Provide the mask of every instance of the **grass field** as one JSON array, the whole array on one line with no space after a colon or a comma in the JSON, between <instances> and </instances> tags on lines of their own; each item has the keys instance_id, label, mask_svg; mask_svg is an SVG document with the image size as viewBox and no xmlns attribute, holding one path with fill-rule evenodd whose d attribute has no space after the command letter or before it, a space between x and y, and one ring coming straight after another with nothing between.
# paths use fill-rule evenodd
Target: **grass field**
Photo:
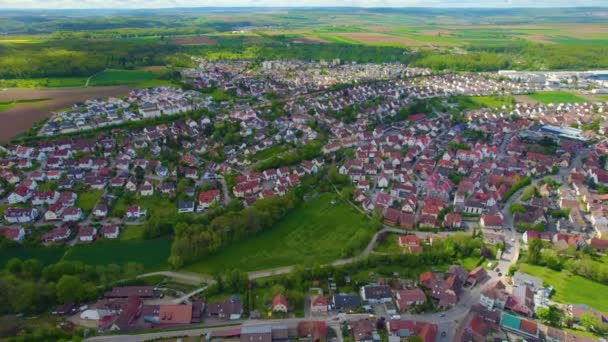
<instances>
[{"instance_id":1,"label":"grass field","mask_svg":"<svg viewBox=\"0 0 608 342\"><path fill-rule=\"evenodd\" d=\"M86 77L57 77L55 78L43 78L21 79L16 79L0 80L0 87L13 88L51 88L74 87L81 87L85 85L86 81Z\"/></svg>"},{"instance_id":2,"label":"grass field","mask_svg":"<svg viewBox=\"0 0 608 342\"><path fill-rule=\"evenodd\" d=\"M346 203L339 201L331 202L337 198L331 194L324 194L319 197L306 203L295 209L282 220L273 227L256 236L227 247L220 252L186 267L187 270L206 274L237 268L243 271L259 270L297 264L326 263L342 257L344 247L351 243L361 242L366 245L373 234L373 228L370 222Z\"/></svg>"},{"instance_id":3,"label":"grass field","mask_svg":"<svg viewBox=\"0 0 608 342\"><path fill-rule=\"evenodd\" d=\"M48 100L49 99L33 99L31 100L20 100L4 102L0 102L0 112L7 110L15 106L15 105L24 104L30 104L34 105Z\"/></svg>"},{"instance_id":4,"label":"grass field","mask_svg":"<svg viewBox=\"0 0 608 342\"><path fill-rule=\"evenodd\" d=\"M106 70L92 76L89 83L89 86L101 86L122 85L126 85L138 87L147 87L165 85L172 85L171 81L158 79L159 73L151 71L139 70Z\"/></svg>"},{"instance_id":5,"label":"grass field","mask_svg":"<svg viewBox=\"0 0 608 342\"><path fill-rule=\"evenodd\" d=\"M77 245L69 249L65 255L64 260L79 260L86 264L97 265L102 265L115 264L122 265L131 262L135 262L142 263L146 270L155 270L165 267L170 251L171 240L166 238L161 239L145 240L97 241L91 244L83 244Z\"/></svg>"},{"instance_id":6,"label":"grass field","mask_svg":"<svg viewBox=\"0 0 608 342\"><path fill-rule=\"evenodd\" d=\"M377 243L374 249L374 252L385 254L404 254L404 249L399 246L398 241L400 235L391 233L387 235L386 239L382 242Z\"/></svg>"},{"instance_id":7,"label":"grass field","mask_svg":"<svg viewBox=\"0 0 608 342\"><path fill-rule=\"evenodd\" d=\"M599 294L608 292L608 286L570 273L566 271L559 272L546 268L522 263L520 266L520 271L526 273L542 278L544 282L554 287L553 300L565 304L585 304L603 312L608 312L608 302L597 299Z\"/></svg>"},{"instance_id":8,"label":"grass field","mask_svg":"<svg viewBox=\"0 0 608 342\"><path fill-rule=\"evenodd\" d=\"M143 226L141 225L129 225L124 228L120 235L120 240L137 240L142 239L143 235Z\"/></svg>"},{"instance_id":9,"label":"grass field","mask_svg":"<svg viewBox=\"0 0 608 342\"><path fill-rule=\"evenodd\" d=\"M37 259L44 265L55 263L61 259L65 252L65 247L61 246L59 247L20 247L9 249L0 250L0 268L3 268L8 260L12 258L18 258L24 260L31 258Z\"/></svg>"},{"instance_id":10,"label":"grass field","mask_svg":"<svg viewBox=\"0 0 608 342\"><path fill-rule=\"evenodd\" d=\"M554 104L565 103L586 102L587 100L575 94L569 92L563 91L548 91L544 92L539 92L528 95L529 97L538 102L545 104L553 103Z\"/></svg>"},{"instance_id":11,"label":"grass field","mask_svg":"<svg viewBox=\"0 0 608 342\"><path fill-rule=\"evenodd\" d=\"M99 190L94 191L89 191L80 193L76 201L76 206L81 208L86 216L94 207L97 203L103 194L103 191Z\"/></svg>"}]
</instances>

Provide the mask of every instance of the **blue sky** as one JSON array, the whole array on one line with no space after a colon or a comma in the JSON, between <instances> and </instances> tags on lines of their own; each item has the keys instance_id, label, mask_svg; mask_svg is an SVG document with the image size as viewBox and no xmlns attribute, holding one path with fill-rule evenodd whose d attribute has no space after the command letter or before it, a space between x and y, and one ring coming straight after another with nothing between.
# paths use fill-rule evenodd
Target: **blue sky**
<instances>
[{"instance_id":1,"label":"blue sky","mask_svg":"<svg viewBox=\"0 0 608 342\"><path fill-rule=\"evenodd\" d=\"M501 8L524 7L562 7L585 6L608 6L608 0L554 0L550 1L540 0L416 0L336 0L332 1L320 0L223 0L219 1L207 0L0 0L0 8L39 9L63 9L72 8L76 9L93 8L158 8L222 6L226 7L235 6L278 6L282 7L315 6L346 6L369 7L444 7L465 8L478 7Z\"/></svg>"}]
</instances>

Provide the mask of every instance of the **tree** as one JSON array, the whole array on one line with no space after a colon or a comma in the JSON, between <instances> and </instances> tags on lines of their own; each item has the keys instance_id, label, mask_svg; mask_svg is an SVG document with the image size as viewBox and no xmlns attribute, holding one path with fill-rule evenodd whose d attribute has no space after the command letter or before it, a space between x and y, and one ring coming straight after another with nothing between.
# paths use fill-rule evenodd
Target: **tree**
<instances>
[{"instance_id":1,"label":"tree","mask_svg":"<svg viewBox=\"0 0 608 342\"><path fill-rule=\"evenodd\" d=\"M541 307L537 310L536 314L539 319L544 323L555 327L559 327L561 319L561 313L559 309L555 306L550 306L549 308L545 308Z\"/></svg>"},{"instance_id":2,"label":"tree","mask_svg":"<svg viewBox=\"0 0 608 342\"><path fill-rule=\"evenodd\" d=\"M11 274L18 275L22 272L22 267L23 265L21 260L17 258L12 258L6 263L6 268Z\"/></svg>"},{"instance_id":3,"label":"tree","mask_svg":"<svg viewBox=\"0 0 608 342\"><path fill-rule=\"evenodd\" d=\"M591 313L587 312L584 313L580 315L580 324L584 327L589 330L595 330L601 327L601 323L600 319Z\"/></svg>"},{"instance_id":4,"label":"tree","mask_svg":"<svg viewBox=\"0 0 608 342\"><path fill-rule=\"evenodd\" d=\"M530 264L538 265L541 261L542 241L539 239L530 239L528 243L528 252L527 259Z\"/></svg>"},{"instance_id":5,"label":"tree","mask_svg":"<svg viewBox=\"0 0 608 342\"><path fill-rule=\"evenodd\" d=\"M527 211L525 207L520 203L512 203L509 207L509 211L511 214L512 215L516 213L526 213Z\"/></svg>"},{"instance_id":6,"label":"tree","mask_svg":"<svg viewBox=\"0 0 608 342\"><path fill-rule=\"evenodd\" d=\"M78 302L86 298L86 293L84 288L79 277L71 275L63 275L59 280L57 284L57 298L60 302L64 303L69 302Z\"/></svg>"}]
</instances>

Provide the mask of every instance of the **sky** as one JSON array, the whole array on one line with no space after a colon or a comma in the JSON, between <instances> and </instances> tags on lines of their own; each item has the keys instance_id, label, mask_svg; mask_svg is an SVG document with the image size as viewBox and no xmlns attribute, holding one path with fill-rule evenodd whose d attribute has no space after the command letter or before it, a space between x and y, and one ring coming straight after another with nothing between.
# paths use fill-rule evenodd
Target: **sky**
<instances>
[{"instance_id":1,"label":"sky","mask_svg":"<svg viewBox=\"0 0 608 342\"><path fill-rule=\"evenodd\" d=\"M345 0L335 0L331 1L323 0L225 0L219 1L215 0L0 0L0 8L21 9L83 9L102 8L133 9L156 8L201 7L231 7L235 6L286 7L346 6L361 7L440 7L445 8L449 7L458 8L483 8L545 7L608 6L608 0L484 0Z\"/></svg>"}]
</instances>

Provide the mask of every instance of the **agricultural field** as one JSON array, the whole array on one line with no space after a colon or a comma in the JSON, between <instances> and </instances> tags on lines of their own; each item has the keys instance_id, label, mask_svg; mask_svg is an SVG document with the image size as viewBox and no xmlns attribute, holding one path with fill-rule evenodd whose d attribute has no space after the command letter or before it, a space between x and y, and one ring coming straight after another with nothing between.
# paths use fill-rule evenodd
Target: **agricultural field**
<instances>
[{"instance_id":1,"label":"agricultural field","mask_svg":"<svg viewBox=\"0 0 608 342\"><path fill-rule=\"evenodd\" d=\"M53 88L76 87L81 87L85 85L86 81L86 77L57 77L53 78L42 78L20 79L12 79L0 80L0 88Z\"/></svg>"},{"instance_id":2,"label":"agricultural field","mask_svg":"<svg viewBox=\"0 0 608 342\"><path fill-rule=\"evenodd\" d=\"M608 312L608 303L604 301L597 301L597 293L606 293L608 286L573 274L565 270L560 272L552 270L548 268L522 263L520 266L520 271L541 278L545 282L554 288L554 293L551 299L557 302L567 304L571 303L578 304L585 304L593 308L604 312Z\"/></svg>"},{"instance_id":3,"label":"agricultural field","mask_svg":"<svg viewBox=\"0 0 608 342\"><path fill-rule=\"evenodd\" d=\"M146 87L166 85L173 85L173 83L167 80L163 80L159 79L160 73L151 71L141 70L106 70L92 76L88 82L88 86L102 86L125 85L136 87Z\"/></svg>"},{"instance_id":4,"label":"agricultural field","mask_svg":"<svg viewBox=\"0 0 608 342\"><path fill-rule=\"evenodd\" d=\"M89 265L103 265L114 264L123 265L129 262L133 262L142 263L146 270L156 270L165 268L168 257L170 252L171 240L166 238L151 240L120 240L116 241L104 240L97 241L91 244L79 244L72 247L65 253L64 260L77 260Z\"/></svg>"},{"instance_id":5,"label":"agricultural field","mask_svg":"<svg viewBox=\"0 0 608 342\"><path fill-rule=\"evenodd\" d=\"M573 93L564 91L545 91L543 92L539 92L528 95L531 99L544 104L554 103L552 104L567 103L586 102L587 100Z\"/></svg>"},{"instance_id":6,"label":"agricultural field","mask_svg":"<svg viewBox=\"0 0 608 342\"><path fill-rule=\"evenodd\" d=\"M88 99L100 97L120 96L128 94L130 88L122 86L116 87L74 88L24 89L0 89L0 103L14 103L13 105L0 112L0 117L4 124L0 128L0 143L5 143L16 136L30 129L34 124L51 116L51 111L63 109L69 107L76 102L83 102Z\"/></svg>"},{"instance_id":7,"label":"agricultural field","mask_svg":"<svg viewBox=\"0 0 608 342\"><path fill-rule=\"evenodd\" d=\"M44 265L52 264L61 260L66 250L65 246L47 247L23 247L4 249L0 249L0 268L3 268L10 258L18 258L24 260L32 258L39 260Z\"/></svg>"},{"instance_id":8,"label":"agricultural field","mask_svg":"<svg viewBox=\"0 0 608 342\"><path fill-rule=\"evenodd\" d=\"M371 238L374 232L373 224L349 205L339 200L333 194L324 194L319 197L302 204L273 227L248 240L235 243L223 249L218 253L209 256L194 264L187 266L185 270L208 274L233 269L239 269L243 271L253 271L299 264L307 265L317 263L323 264L346 256L345 249L350 248L357 253L361 251Z\"/></svg>"}]
</instances>

